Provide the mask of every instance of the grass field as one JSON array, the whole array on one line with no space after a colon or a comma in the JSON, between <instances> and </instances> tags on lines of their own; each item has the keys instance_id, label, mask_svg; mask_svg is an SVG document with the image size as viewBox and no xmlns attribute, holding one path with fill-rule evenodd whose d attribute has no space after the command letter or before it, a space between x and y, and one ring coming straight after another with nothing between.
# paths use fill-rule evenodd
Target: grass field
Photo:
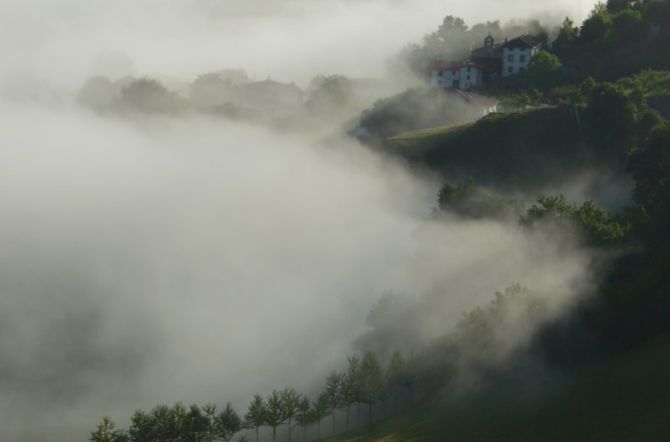
<instances>
[{"instance_id":1,"label":"grass field","mask_svg":"<svg viewBox=\"0 0 670 442\"><path fill-rule=\"evenodd\" d=\"M456 441L491 442L495 441L538 442L594 441L601 442L621 441L640 442L670 441L670 339L639 351L631 353L612 362L589 369L570 381L562 381L560 385L546 385L546 391L529 392L507 387L481 392L468 398L448 399L421 408L400 417L379 422L369 430L330 440L356 442L381 441L387 442L406 441Z\"/></svg>"},{"instance_id":2,"label":"grass field","mask_svg":"<svg viewBox=\"0 0 670 442\"><path fill-rule=\"evenodd\" d=\"M583 169L618 169L622 160L611 153L600 152L590 145L578 128L573 110L567 107L543 107L523 112L492 114L472 124L439 127L400 134L386 140L385 147L388 152L398 155L412 163L424 165L451 180L472 178L479 184L510 190L544 188L565 182L569 175Z\"/></svg>"}]
</instances>

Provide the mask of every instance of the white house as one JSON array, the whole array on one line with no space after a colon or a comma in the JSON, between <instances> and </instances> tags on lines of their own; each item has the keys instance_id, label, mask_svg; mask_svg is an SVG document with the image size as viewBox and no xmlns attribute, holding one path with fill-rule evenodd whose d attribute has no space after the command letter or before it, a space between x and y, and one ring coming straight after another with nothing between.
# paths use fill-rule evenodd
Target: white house
<instances>
[{"instance_id":1,"label":"white house","mask_svg":"<svg viewBox=\"0 0 670 442\"><path fill-rule=\"evenodd\" d=\"M457 88L462 90L479 89L483 81L483 73L482 66L476 62L471 60L463 62L436 62L431 66L429 82L432 87L441 87L446 89Z\"/></svg>"},{"instance_id":2,"label":"white house","mask_svg":"<svg viewBox=\"0 0 670 442\"><path fill-rule=\"evenodd\" d=\"M469 59L461 62L447 61L436 61L430 66L428 74L429 84L434 87L439 87L447 89L456 88L464 90L480 89L488 84L494 84L501 77L508 77L521 72L527 69L531 60L541 49L540 40L530 35L524 35L502 43L496 44L494 38L490 35L485 38L483 47L473 50Z\"/></svg>"},{"instance_id":3,"label":"white house","mask_svg":"<svg viewBox=\"0 0 670 442\"><path fill-rule=\"evenodd\" d=\"M505 42L502 48L502 73L503 77L508 77L527 70L532 58L540 52L541 48L541 44L538 39L530 35L524 35Z\"/></svg>"}]
</instances>

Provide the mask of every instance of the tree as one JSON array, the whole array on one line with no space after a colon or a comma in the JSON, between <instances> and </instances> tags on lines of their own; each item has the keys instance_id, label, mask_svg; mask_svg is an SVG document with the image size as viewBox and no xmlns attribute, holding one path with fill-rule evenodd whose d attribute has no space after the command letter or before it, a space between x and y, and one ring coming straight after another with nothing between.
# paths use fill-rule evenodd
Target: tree
<instances>
[{"instance_id":1,"label":"tree","mask_svg":"<svg viewBox=\"0 0 670 442\"><path fill-rule=\"evenodd\" d=\"M622 87L610 84L599 84L592 90L590 103L584 113L584 122L590 138L602 149L617 150L623 155L633 135L633 130L640 114L637 104Z\"/></svg>"},{"instance_id":2,"label":"tree","mask_svg":"<svg viewBox=\"0 0 670 442\"><path fill-rule=\"evenodd\" d=\"M327 377L323 392L325 396L332 413L333 425L333 433L335 433L336 423L336 411L341 405L340 385L342 381L342 376L334 371Z\"/></svg>"},{"instance_id":3,"label":"tree","mask_svg":"<svg viewBox=\"0 0 670 442\"><path fill-rule=\"evenodd\" d=\"M528 68L528 79L531 86L532 87L545 91L557 86L560 82L561 78L561 63L557 56L546 51L542 51L533 57Z\"/></svg>"},{"instance_id":4,"label":"tree","mask_svg":"<svg viewBox=\"0 0 670 442\"><path fill-rule=\"evenodd\" d=\"M210 424L209 418L198 405L191 405L188 410L176 405L175 416L178 423L178 431L180 442L199 442L207 440Z\"/></svg>"},{"instance_id":5,"label":"tree","mask_svg":"<svg viewBox=\"0 0 670 442\"><path fill-rule=\"evenodd\" d=\"M288 387L280 392L283 419L287 421L288 427L288 436L289 442L291 442L292 434L293 421L299 413L301 397L293 388Z\"/></svg>"},{"instance_id":6,"label":"tree","mask_svg":"<svg viewBox=\"0 0 670 442\"><path fill-rule=\"evenodd\" d=\"M635 181L634 196L635 201L642 207L648 219L643 227L649 242L654 244L656 249L663 250L667 253L668 247L662 247L658 244L667 244L667 226L670 222L670 125L666 123L654 131L641 150L635 152L630 161L630 167Z\"/></svg>"},{"instance_id":7,"label":"tree","mask_svg":"<svg viewBox=\"0 0 670 442\"><path fill-rule=\"evenodd\" d=\"M277 428L285 423L286 419L284 405L281 394L275 390L265 400L266 407L265 418L265 424L272 428L272 436L273 442L276 441L276 434Z\"/></svg>"},{"instance_id":8,"label":"tree","mask_svg":"<svg viewBox=\"0 0 670 442\"><path fill-rule=\"evenodd\" d=\"M343 109L353 105L354 97L352 81L348 77L341 75L332 75L328 76L317 76L311 82L309 88L310 92L307 100L306 105L311 111L319 113L342 112Z\"/></svg>"},{"instance_id":9,"label":"tree","mask_svg":"<svg viewBox=\"0 0 670 442\"><path fill-rule=\"evenodd\" d=\"M598 3L595 7L590 16L583 23L580 31L579 40L580 43L592 43L598 41L603 40L607 34L611 26L610 18L608 12L602 3Z\"/></svg>"},{"instance_id":10,"label":"tree","mask_svg":"<svg viewBox=\"0 0 670 442\"><path fill-rule=\"evenodd\" d=\"M130 439L134 442L152 442L155 438L155 432L153 419L147 413L142 410L137 410L131 418L131 424L128 432Z\"/></svg>"},{"instance_id":11,"label":"tree","mask_svg":"<svg viewBox=\"0 0 670 442\"><path fill-rule=\"evenodd\" d=\"M251 429L255 429L256 437L256 442L259 442L259 428L265 424L266 406L265 402L260 395L256 394L252 400L244 417L244 427Z\"/></svg>"},{"instance_id":12,"label":"tree","mask_svg":"<svg viewBox=\"0 0 670 442\"><path fill-rule=\"evenodd\" d=\"M394 410L397 415L398 409L398 399L400 386L403 385L406 380L406 364L401 352L395 352L391 358L386 374L386 385L393 396L394 402Z\"/></svg>"},{"instance_id":13,"label":"tree","mask_svg":"<svg viewBox=\"0 0 670 442\"><path fill-rule=\"evenodd\" d=\"M155 426L156 438L160 440L170 441L175 440L179 437L183 418L187 412L186 408L181 403L176 403L172 408L162 405L158 406L151 410L150 414Z\"/></svg>"},{"instance_id":14,"label":"tree","mask_svg":"<svg viewBox=\"0 0 670 442\"><path fill-rule=\"evenodd\" d=\"M237 433L242 429L242 420L236 411L235 411L230 403L228 403L223 411L216 417L215 424L216 432L217 436L225 442L229 442L234 436Z\"/></svg>"},{"instance_id":15,"label":"tree","mask_svg":"<svg viewBox=\"0 0 670 442\"><path fill-rule=\"evenodd\" d=\"M570 44L574 42L578 38L579 34L579 28L575 26L574 22L568 17L566 17L562 25L557 38L557 43L564 44L562 43Z\"/></svg>"},{"instance_id":16,"label":"tree","mask_svg":"<svg viewBox=\"0 0 670 442\"><path fill-rule=\"evenodd\" d=\"M104 416L100 424L98 424L95 431L91 433L89 440L92 442L125 442L127 439L125 435L122 431L116 429L116 425L115 424L110 417Z\"/></svg>"},{"instance_id":17,"label":"tree","mask_svg":"<svg viewBox=\"0 0 670 442\"><path fill-rule=\"evenodd\" d=\"M340 385L340 395L342 402L346 409L345 428L349 430L349 421L350 409L353 404L358 402L360 404L361 397L360 378L360 359L356 356L348 357L348 366L346 372L342 375ZM358 421L358 411L357 413L357 423Z\"/></svg>"},{"instance_id":18,"label":"tree","mask_svg":"<svg viewBox=\"0 0 670 442\"><path fill-rule=\"evenodd\" d=\"M621 223L611 217L606 211L590 201L585 202L581 207L568 202L562 194L557 196L543 196L539 198L537 204L532 206L520 219L521 225L532 226L538 223L546 223L563 228L572 230L580 234L582 240L591 245L602 245L615 244L623 239L630 229L630 225Z\"/></svg>"},{"instance_id":19,"label":"tree","mask_svg":"<svg viewBox=\"0 0 670 442\"><path fill-rule=\"evenodd\" d=\"M630 7L633 2L630 0L607 0L606 7L608 11L615 13L623 11L630 8Z\"/></svg>"},{"instance_id":20,"label":"tree","mask_svg":"<svg viewBox=\"0 0 670 442\"><path fill-rule=\"evenodd\" d=\"M120 100L121 104L132 110L151 113L169 113L178 110L181 105L177 97L167 90L161 83L156 80L148 78L142 78L133 81L121 91Z\"/></svg>"},{"instance_id":21,"label":"tree","mask_svg":"<svg viewBox=\"0 0 670 442\"><path fill-rule=\"evenodd\" d=\"M305 442L307 442L307 429L309 425L313 423L312 405L309 399L304 395L300 400L296 417L296 421L299 426L303 428L304 434L304 438Z\"/></svg>"},{"instance_id":22,"label":"tree","mask_svg":"<svg viewBox=\"0 0 670 442\"><path fill-rule=\"evenodd\" d=\"M205 433L205 440L208 442L214 442L217 438L216 417L217 419L217 409L216 405L212 404L207 404L202 408L203 412L207 418L207 423Z\"/></svg>"},{"instance_id":23,"label":"tree","mask_svg":"<svg viewBox=\"0 0 670 442\"><path fill-rule=\"evenodd\" d=\"M375 354L371 352L366 352L361 363L361 381L362 395L364 402L368 404L369 410L369 424L372 424L372 417L373 407L377 399L382 386L382 373L381 366Z\"/></svg>"},{"instance_id":24,"label":"tree","mask_svg":"<svg viewBox=\"0 0 670 442\"><path fill-rule=\"evenodd\" d=\"M310 411L312 419L317 425L317 435L318 439L321 439L321 422L328 414L330 409L328 396L323 392L312 405L312 407Z\"/></svg>"}]
</instances>

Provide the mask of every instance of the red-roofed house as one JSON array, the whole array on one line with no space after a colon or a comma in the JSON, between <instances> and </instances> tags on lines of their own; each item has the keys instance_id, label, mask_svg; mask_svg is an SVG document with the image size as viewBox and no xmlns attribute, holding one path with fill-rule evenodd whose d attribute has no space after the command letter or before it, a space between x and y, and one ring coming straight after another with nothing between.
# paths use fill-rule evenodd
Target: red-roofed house
<instances>
[{"instance_id":1,"label":"red-roofed house","mask_svg":"<svg viewBox=\"0 0 670 442\"><path fill-rule=\"evenodd\" d=\"M495 81L496 78L505 77L519 73L528 68L531 58L539 52L541 47L539 39L529 35L524 35L502 43L496 44L494 38L490 35L485 38L483 47L473 50L469 59L461 62L455 62L435 61L429 68L429 84L434 87L441 87L446 89L457 88L463 90L479 89Z\"/></svg>"},{"instance_id":2,"label":"red-roofed house","mask_svg":"<svg viewBox=\"0 0 670 442\"><path fill-rule=\"evenodd\" d=\"M484 65L474 60L467 60L463 62L436 62L431 66L430 73L430 82L431 86L449 89L454 88L465 90L478 89L483 85Z\"/></svg>"}]
</instances>

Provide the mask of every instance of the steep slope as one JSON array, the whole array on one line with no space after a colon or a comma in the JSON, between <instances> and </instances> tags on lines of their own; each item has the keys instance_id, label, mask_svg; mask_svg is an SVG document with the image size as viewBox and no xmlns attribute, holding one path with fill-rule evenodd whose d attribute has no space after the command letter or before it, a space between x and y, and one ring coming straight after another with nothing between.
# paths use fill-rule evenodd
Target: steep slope
<instances>
[{"instance_id":1,"label":"steep slope","mask_svg":"<svg viewBox=\"0 0 670 442\"><path fill-rule=\"evenodd\" d=\"M557 441L664 441L670 433L670 339L625 355L611 363L594 367L569 380L554 380L542 386L505 385L494 390L483 391L467 398L453 398L422 407L401 417L380 422L369 430L331 440L354 442L381 441L513 441L518 442Z\"/></svg>"},{"instance_id":2,"label":"steep slope","mask_svg":"<svg viewBox=\"0 0 670 442\"><path fill-rule=\"evenodd\" d=\"M449 179L473 178L479 184L494 186L500 190L539 189L558 185L584 171L606 174L615 173L623 169L623 160L610 152L601 152L587 141L577 124L578 118L572 108L548 106L523 112L492 114L470 125L450 126L405 133L387 139L385 147L388 151L406 158L409 162L422 165L434 170Z\"/></svg>"}]
</instances>

